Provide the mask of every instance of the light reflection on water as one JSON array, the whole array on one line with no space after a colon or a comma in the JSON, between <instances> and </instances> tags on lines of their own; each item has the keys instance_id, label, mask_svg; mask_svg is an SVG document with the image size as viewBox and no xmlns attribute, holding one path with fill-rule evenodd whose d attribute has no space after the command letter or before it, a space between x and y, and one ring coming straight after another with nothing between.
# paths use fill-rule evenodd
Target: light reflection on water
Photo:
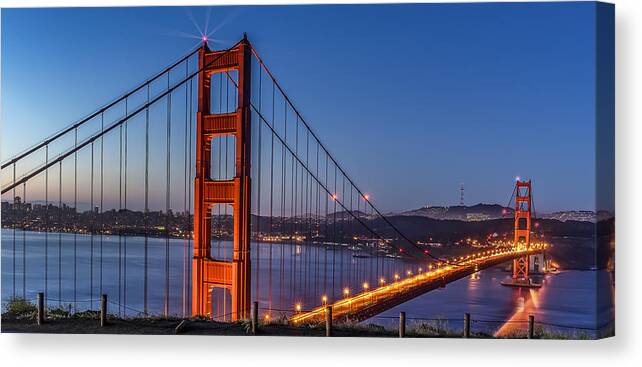
<instances>
[{"instance_id":1,"label":"light reflection on water","mask_svg":"<svg viewBox=\"0 0 642 367\"><path fill-rule=\"evenodd\" d=\"M530 313L539 322L593 329L607 324L613 317L613 289L611 275L605 271L564 271L555 275L547 275L541 279L543 286L538 289L524 289L504 287L499 283L510 275L500 267L482 271L416 298L383 313L367 322L391 326L401 311L405 311L410 323L419 323L428 319L446 320L451 328L460 329L464 313L470 313L474 328L501 335L523 327ZM259 301L262 317L268 312L273 319L300 302L304 310L320 305L322 295L327 295L329 301L340 298L343 288L347 286L356 291L364 281L377 285L377 268L390 280L395 272L402 273L412 265L388 260L382 265L370 257L354 257L352 252L344 248L333 251L317 246L283 244L252 244L252 298ZM66 304L74 300L74 271L76 275L75 297L77 309L97 308L100 290L100 236L94 236L92 261L90 236L76 235L76 262L74 266L74 234L48 233L47 238L47 302ZM127 261L119 263L119 236L103 236L102 290L112 302L125 306L111 308L124 315L135 315L144 309L143 298L144 239L139 237L120 238L120 254L124 256L126 240ZM28 270L23 280L22 231L16 230L15 289L14 285L13 230L2 229L2 301L6 302L15 294L22 297L24 284L26 298L32 299L45 288L45 233L29 232L23 234L28 250L24 262ZM189 273L191 246L184 239L169 239L169 312L174 315L190 314ZM166 240L162 238L148 238L148 311L152 314L162 314L165 304L165 250ZM223 242L212 246L213 255L222 258L231 256L231 243ZM214 313L220 315L229 312L229 296L214 305ZM58 271L59 242L62 250L60 254L60 275ZM598 298L597 288L604 290Z\"/></svg>"},{"instance_id":2,"label":"light reflection on water","mask_svg":"<svg viewBox=\"0 0 642 367\"><path fill-rule=\"evenodd\" d=\"M594 329L602 327L610 322L614 316L612 285L611 275L605 271L563 271L558 274L547 274L539 280L543 284L541 288L517 288L501 286L500 282L511 275L503 269L492 268L449 284L444 288L430 292L380 314L380 319L374 318L368 322L384 325L393 321L400 311L405 311L410 322L415 318L415 323L445 321L451 329L462 330L464 313L470 313L472 322L471 329L499 336L525 330L527 323L528 315L533 315L537 323L543 323L545 327L560 331ZM604 291L598 293L597 288Z\"/></svg>"}]
</instances>

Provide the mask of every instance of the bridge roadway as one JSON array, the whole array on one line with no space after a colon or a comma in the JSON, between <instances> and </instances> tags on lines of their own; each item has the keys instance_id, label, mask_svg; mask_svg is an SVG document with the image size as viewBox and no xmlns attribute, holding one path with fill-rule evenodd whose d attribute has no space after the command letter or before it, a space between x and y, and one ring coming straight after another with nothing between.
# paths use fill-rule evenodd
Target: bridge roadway
<instances>
[{"instance_id":1,"label":"bridge roadway","mask_svg":"<svg viewBox=\"0 0 642 367\"><path fill-rule=\"evenodd\" d=\"M435 268L404 279L362 292L353 296L344 298L331 304L333 320L342 321L348 320L355 321L362 321L423 294L484 269L489 268L525 255L527 253L531 255L542 252L547 248L548 244L531 244L529 250L521 249L498 249L486 251L450 261L458 265L447 265ZM312 310L295 314L289 320L295 324L316 323L324 322L326 317L326 304Z\"/></svg>"}]
</instances>

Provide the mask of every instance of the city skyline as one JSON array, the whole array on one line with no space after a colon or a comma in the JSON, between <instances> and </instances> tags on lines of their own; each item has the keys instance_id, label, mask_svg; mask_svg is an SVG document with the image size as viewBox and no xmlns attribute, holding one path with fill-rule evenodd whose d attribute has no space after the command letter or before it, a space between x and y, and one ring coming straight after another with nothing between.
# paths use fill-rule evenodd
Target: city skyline
<instances>
[{"instance_id":1,"label":"city skyline","mask_svg":"<svg viewBox=\"0 0 642 367\"><path fill-rule=\"evenodd\" d=\"M341 6L342 12L332 12L334 6L266 7L55 9L5 10L2 15L5 29L3 36L3 160L90 112L92 107L118 95L199 43L198 27L218 28L211 39L213 48L228 47L246 30L255 46L266 53L267 62L274 67L286 89L298 98L293 102L302 109L328 147L357 182L384 211L401 211L431 205L450 205L458 202L460 181L466 183L466 204L495 203L505 206L515 175L533 179L540 211L595 210L594 203L594 109L594 47L583 35L594 27L593 4L549 4L527 11L514 5L476 4L453 13L453 5L374 6L357 11L355 7ZM265 21L276 10L289 26L302 31L284 34L280 25ZM34 52L53 52L45 66L33 71ZM418 55L408 64L395 54L410 48ZM382 26L374 20L385 12L387 25L408 24L403 30ZM411 168L419 171L415 180L396 180ZM29 102L35 95L47 95L35 110ZM67 44L80 44L84 46L57 53ZM547 29L536 28L541 16L546 18ZM341 25L336 29L322 28L329 23ZM61 89L54 86L64 78L66 87ZM305 22L306 18L315 18L314 27ZM439 20L442 15L451 15L447 23ZM428 19L418 27L415 18ZM365 33L371 35L367 40L357 41ZM39 134L28 134L25 129L36 129ZM322 52L332 44L333 54ZM89 82L90 88L73 88ZM504 50L500 55L485 49ZM527 140L516 139L512 136L529 136ZM11 37L20 33L20 42ZM341 127L343 134L332 134Z\"/></svg>"}]
</instances>

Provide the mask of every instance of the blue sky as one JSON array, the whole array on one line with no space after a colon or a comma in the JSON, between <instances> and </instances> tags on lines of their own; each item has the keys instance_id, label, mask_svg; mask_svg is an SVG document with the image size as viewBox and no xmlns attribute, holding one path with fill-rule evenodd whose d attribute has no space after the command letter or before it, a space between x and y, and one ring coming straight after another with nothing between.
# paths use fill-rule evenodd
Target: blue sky
<instances>
[{"instance_id":1,"label":"blue sky","mask_svg":"<svg viewBox=\"0 0 642 367\"><path fill-rule=\"evenodd\" d=\"M459 199L459 183L465 183L466 203L507 203L515 175L533 179L537 210L594 209L595 105L595 6L591 3L509 3L352 6L296 6L34 9L2 10L2 161L83 116L135 86L197 45L198 28L216 29L214 48L230 46L245 33L331 152L379 207L386 211L414 208L425 205L455 205Z\"/></svg>"}]
</instances>

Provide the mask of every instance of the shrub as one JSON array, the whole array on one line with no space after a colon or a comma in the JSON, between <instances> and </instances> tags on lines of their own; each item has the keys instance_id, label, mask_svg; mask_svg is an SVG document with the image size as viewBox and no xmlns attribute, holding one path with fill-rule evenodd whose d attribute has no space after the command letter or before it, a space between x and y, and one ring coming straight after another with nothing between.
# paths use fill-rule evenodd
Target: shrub
<instances>
[{"instance_id":1,"label":"shrub","mask_svg":"<svg viewBox=\"0 0 642 367\"><path fill-rule=\"evenodd\" d=\"M1 316L6 317L21 319L35 319L37 315L37 307L32 303L23 298L16 297L9 300L3 307L5 311Z\"/></svg>"}]
</instances>

